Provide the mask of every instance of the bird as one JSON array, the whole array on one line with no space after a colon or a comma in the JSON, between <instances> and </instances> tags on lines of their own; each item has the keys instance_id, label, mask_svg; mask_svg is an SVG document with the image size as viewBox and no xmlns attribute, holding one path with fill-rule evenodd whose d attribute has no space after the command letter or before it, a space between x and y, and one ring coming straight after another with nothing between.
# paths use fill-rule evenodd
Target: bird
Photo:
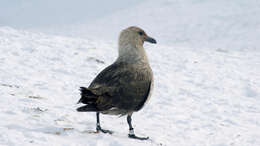
<instances>
[{"instance_id":1,"label":"bird","mask_svg":"<svg viewBox=\"0 0 260 146\"><path fill-rule=\"evenodd\" d=\"M114 63L110 65L100 72L94 79L91 83L88 88L84 87L80 87L80 93L81 97L78 102L84 104L83 106L77 108L77 112L96 112L96 131L106 133L112 134L113 132L109 130L102 129L100 123L100 113L103 114L125 116L127 116L127 121L129 128L129 132L128 137L133 139L146 140L150 137L140 137L135 135L133 126L132 125L132 117L133 113L138 111L142 109L147 102L151 96L154 82L153 77L153 72L149 64L148 58L145 50L143 46L144 42L147 42L155 44L157 43L155 39L147 35L144 30L136 26L131 26L122 30L120 33L118 41L118 56Z\"/></svg>"}]
</instances>

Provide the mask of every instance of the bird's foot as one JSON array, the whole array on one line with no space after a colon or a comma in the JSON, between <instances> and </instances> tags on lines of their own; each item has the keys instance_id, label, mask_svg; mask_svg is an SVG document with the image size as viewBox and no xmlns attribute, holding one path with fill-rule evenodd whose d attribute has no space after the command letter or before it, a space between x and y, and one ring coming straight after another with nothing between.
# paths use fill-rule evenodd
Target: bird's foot
<instances>
[{"instance_id":1,"label":"bird's foot","mask_svg":"<svg viewBox=\"0 0 260 146\"><path fill-rule=\"evenodd\" d=\"M148 137L139 137L134 134L128 134L128 137L133 139L144 140L148 140L150 138Z\"/></svg>"},{"instance_id":2,"label":"bird's foot","mask_svg":"<svg viewBox=\"0 0 260 146\"><path fill-rule=\"evenodd\" d=\"M101 132L100 131L104 133L113 134L113 131L103 129L99 126L97 126L96 129L97 133Z\"/></svg>"}]
</instances>

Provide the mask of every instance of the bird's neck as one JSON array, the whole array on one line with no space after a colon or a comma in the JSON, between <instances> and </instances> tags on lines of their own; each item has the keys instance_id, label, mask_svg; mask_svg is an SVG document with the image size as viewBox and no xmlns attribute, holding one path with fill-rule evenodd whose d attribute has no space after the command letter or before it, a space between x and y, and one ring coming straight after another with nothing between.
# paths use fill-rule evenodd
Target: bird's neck
<instances>
[{"instance_id":1,"label":"bird's neck","mask_svg":"<svg viewBox=\"0 0 260 146\"><path fill-rule=\"evenodd\" d=\"M130 44L126 44L128 45L119 45L119 50L118 48L119 54L119 55L117 59L117 61L131 63L137 63L141 62L144 63L148 63L148 59L145 51L143 47L144 46L134 46Z\"/></svg>"}]
</instances>

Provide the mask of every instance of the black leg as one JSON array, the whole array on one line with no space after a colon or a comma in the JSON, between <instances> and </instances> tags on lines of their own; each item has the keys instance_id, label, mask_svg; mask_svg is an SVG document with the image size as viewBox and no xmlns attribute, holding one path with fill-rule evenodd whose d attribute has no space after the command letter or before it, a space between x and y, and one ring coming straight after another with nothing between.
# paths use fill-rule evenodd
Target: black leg
<instances>
[{"instance_id":1,"label":"black leg","mask_svg":"<svg viewBox=\"0 0 260 146\"><path fill-rule=\"evenodd\" d=\"M101 128L100 123L99 114L101 113L97 112L96 114L97 122L96 127L97 133L101 131L101 132L106 133L112 134L113 132L109 130L105 130Z\"/></svg>"},{"instance_id":2,"label":"black leg","mask_svg":"<svg viewBox=\"0 0 260 146\"><path fill-rule=\"evenodd\" d=\"M129 127L129 132L128 137L130 138L142 140L146 140L150 138L148 137L139 137L134 134L134 128L132 126L132 117L131 119L132 114L131 114L127 116L127 120Z\"/></svg>"}]
</instances>

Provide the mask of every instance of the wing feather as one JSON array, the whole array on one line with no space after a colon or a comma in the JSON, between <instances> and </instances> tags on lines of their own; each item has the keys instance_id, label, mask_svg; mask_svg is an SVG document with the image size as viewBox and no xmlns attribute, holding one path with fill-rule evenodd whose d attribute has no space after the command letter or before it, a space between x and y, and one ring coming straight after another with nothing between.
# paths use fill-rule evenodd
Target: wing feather
<instances>
[{"instance_id":1,"label":"wing feather","mask_svg":"<svg viewBox=\"0 0 260 146\"><path fill-rule=\"evenodd\" d=\"M139 68L131 64L121 63L114 63L106 68L100 73L98 75L89 86L90 90L97 95L107 95L105 96L99 96L97 101L97 106L101 108L106 107L115 107L119 109L132 110L139 110L144 104L149 94L152 80L152 74L150 68L142 67L144 68Z\"/></svg>"}]
</instances>

